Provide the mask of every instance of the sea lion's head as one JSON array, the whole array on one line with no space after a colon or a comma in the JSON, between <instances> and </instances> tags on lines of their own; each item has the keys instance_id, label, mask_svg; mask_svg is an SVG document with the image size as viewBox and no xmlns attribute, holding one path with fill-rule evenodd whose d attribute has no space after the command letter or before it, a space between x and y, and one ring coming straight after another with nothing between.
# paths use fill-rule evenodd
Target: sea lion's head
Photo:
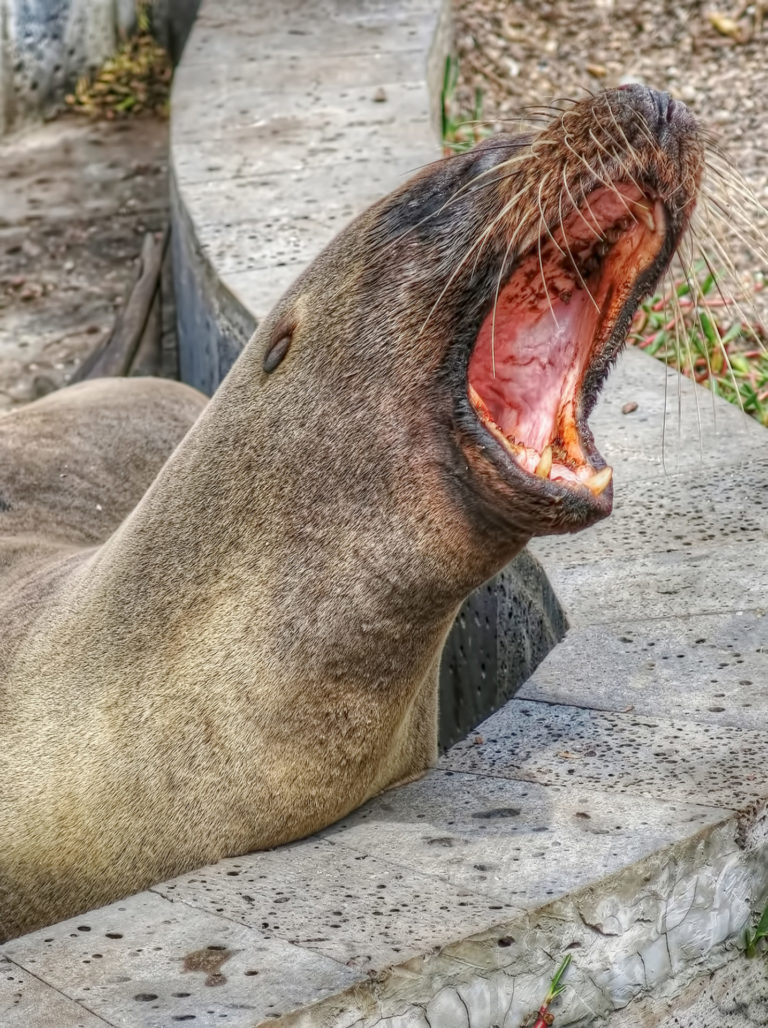
<instances>
[{"instance_id":1,"label":"sea lion's head","mask_svg":"<svg viewBox=\"0 0 768 1028\"><path fill-rule=\"evenodd\" d=\"M393 488L423 489L428 508L447 521L469 523L478 538L525 540L532 535L578 530L611 512L611 474L594 443L587 421L610 367L625 342L633 313L663 275L691 219L703 169L703 144L694 118L681 102L633 84L568 104L534 134L493 136L467 152L428 167L352 223L305 273L266 326L261 351L265 375L278 379L304 362L313 399L306 416L316 418L320 398L329 418L343 418L350 474L388 478ZM325 424L316 422L316 444L322 447ZM294 388L291 418L302 416Z\"/></svg>"},{"instance_id":2,"label":"sea lion's head","mask_svg":"<svg viewBox=\"0 0 768 1028\"><path fill-rule=\"evenodd\" d=\"M496 179L499 198L487 215L487 237L467 247L467 261L472 265L490 243L492 255L483 272L497 281L469 346L457 346L451 353L457 393L457 418L463 451L485 495L518 496L523 492L537 510L537 518L555 531L574 530L610 513L612 502L611 472L598 452L587 423L609 368L623 346L633 316L641 300L652 291L666 269L690 221L701 179L703 153L695 121L687 109L667 95L634 84L574 104L533 138L509 141L516 153L499 161L498 142L491 141L475 149L466 190L483 190L485 180Z\"/></svg>"}]
</instances>

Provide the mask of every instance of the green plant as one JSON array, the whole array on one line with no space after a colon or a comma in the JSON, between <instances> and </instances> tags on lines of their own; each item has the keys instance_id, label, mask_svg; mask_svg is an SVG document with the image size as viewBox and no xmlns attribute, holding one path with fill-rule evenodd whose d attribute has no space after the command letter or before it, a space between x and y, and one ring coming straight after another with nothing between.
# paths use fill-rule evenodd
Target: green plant
<instances>
[{"instance_id":1,"label":"green plant","mask_svg":"<svg viewBox=\"0 0 768 1028\"><path fill-rule=\"evenodd\" d=\"M442 88L440 96L441 126L441 136L445 154L459 153L467 150L490 133L490 129L482 124L483 92L479 87L475 90L474 107L468 119L456 115L453 110L453 99L459 75L459 65L457 59L450 55L445 60Z\"/></svg>"},{"instance_id":2,"label":"green plant","mask_svg":"<svg viewBox=\"0 0 768 1028\"><path fill-rule=\"evenodd\" d=\"M554 1016L550 1013L549 1008L553 1001L562 994L566 987L561 984L562 979L571 962L571 955L567 954L561 963L551 981L549 989L544 1001L537 1012L537 1018L533 1025L533 1028L549 1028L554 1022Z\"/></svg>"},{"instance_id":3,"label":"green plant","mask_svg":"<svg viewBox=\"0 0 768 1028\"><path fill-rule=\"evenodd\" d=\"M657 294L642 304L632 324L629 341L736 405L768 427L768 352L765 347L765 334L761 324L744 319L738 304L720 293L716 277L708 263L700 262L680 278L675 278L663 293ZM755 293L763 288L762 279L753 282Z\"/></svg>"},{"instance_id":4,"label":"green plant","mask_svg":"<svg viewBox=\"0 0 768 1028\"><path fill-rule=\"evenodd\" d=\"M762 940L768 939L768 904L762 914L755 929L751 931L749 928L745 930L745 951L747 957L752 958L757 955Z\"/></svg>"}]
</instances>

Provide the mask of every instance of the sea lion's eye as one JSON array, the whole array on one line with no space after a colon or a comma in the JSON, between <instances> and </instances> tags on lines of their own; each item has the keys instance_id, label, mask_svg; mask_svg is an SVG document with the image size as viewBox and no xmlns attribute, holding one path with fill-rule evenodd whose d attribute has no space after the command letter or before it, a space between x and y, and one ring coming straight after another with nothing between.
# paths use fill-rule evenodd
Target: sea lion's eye
<instances>
[{"instance_id":1,"label":"sea lion's eye","mask_svg":"<svg viewBox=\"0 0 768 1028\"><path fill-rule=\"evenodd\" d=\"M263 358L263 371L268 374L274 371L285 357L291 344L295 325L291 323L280 322L273 332L272 337Z\"/></svg>"}]
</instances>

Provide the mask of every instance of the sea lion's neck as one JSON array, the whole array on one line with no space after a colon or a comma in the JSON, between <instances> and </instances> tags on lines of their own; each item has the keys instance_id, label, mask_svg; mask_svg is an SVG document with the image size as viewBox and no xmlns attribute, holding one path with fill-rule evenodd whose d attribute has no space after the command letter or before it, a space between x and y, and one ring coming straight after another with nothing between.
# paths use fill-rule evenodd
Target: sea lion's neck
<instances>
[{"instance_id":1,"label":"sea lion's neck","mask_svg":"<svg viewBox=\"0 0 768 1028\"><path fill-rule=\"evenodd\" d=\"M304 414L300 399L293 410L277 409L263 398L257 345L252 344L132 514L82 569L78 590L99 636L97 648L114 647L113 659L175 667L210 667L245 684L251 654L267 652L286 680L334 681L340 677L373 687L405 688L433 662L458 605L470 590L495 571L502 555L486 553L487 547L468 547L468 527L440 479L442 468L430 466L417 421L382 415L373 426L332 405L307 405L324 416Z\"/></svg>"}]
</instances>

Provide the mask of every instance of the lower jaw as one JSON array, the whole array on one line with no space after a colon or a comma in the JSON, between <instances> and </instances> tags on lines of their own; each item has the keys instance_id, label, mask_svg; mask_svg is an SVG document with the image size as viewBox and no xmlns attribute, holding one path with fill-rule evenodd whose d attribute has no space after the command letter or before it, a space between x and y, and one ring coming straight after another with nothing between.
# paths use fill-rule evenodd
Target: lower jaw
<instances>
[{"instance_id":1,"label":"lower jaw","mask_svg":"<svg viewBox=\"0 0 768 1028\"><path fill-rule=\"evenodd\" d=\"M468 387L468 398L471 406L484 429L499 443L521 471L535 478L549 481L580 492L584 490L596 497L601 495L612 482L612 467L595 468L587 458L574 426L568 434L573 437L569 449L579 455L567 462L563 458L568 448L564 443L557 441L546 445L541 451L507 438L488 413L483 402L470 383Z\"/></svg>"}]
</instances>

